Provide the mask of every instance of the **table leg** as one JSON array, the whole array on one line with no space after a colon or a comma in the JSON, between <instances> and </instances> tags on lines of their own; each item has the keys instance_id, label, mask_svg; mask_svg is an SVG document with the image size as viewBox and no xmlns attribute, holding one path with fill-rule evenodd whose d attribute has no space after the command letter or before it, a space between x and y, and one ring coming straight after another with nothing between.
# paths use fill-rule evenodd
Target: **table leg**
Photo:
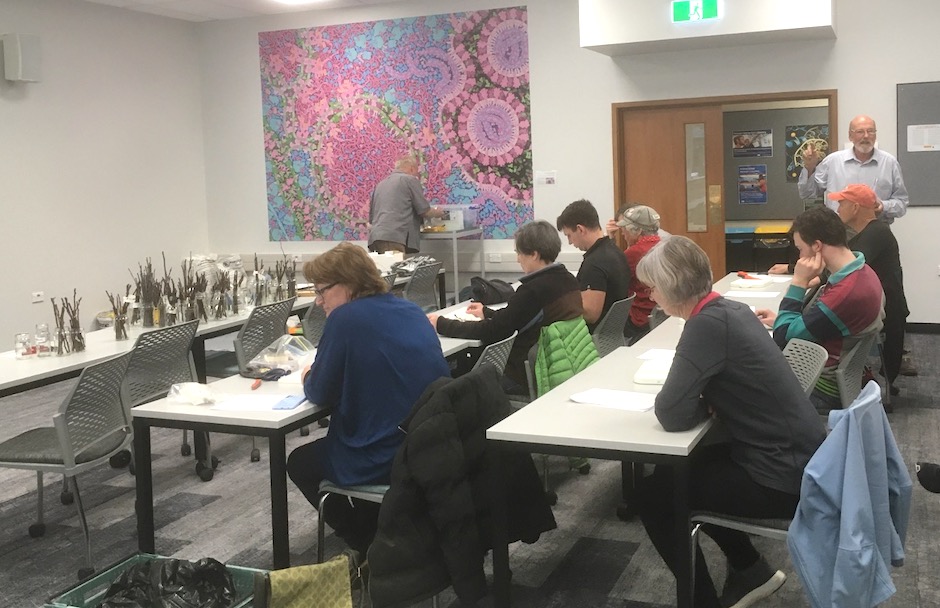
<instances>
[{"instance_id":1,"label":"table leg","mask_svg":"<svg viewBox=\"0 0 940 608\"><path fill-rule=\"evenodd\" d=\"M269 436L269 467L271 499L273 561L274 570L290 567L289 542L289 529L287 495L286 453L284 432Z\"/></svg>"},{"instance_id":2,"label":"table leg","mask_svg":"<svg viewBox=\"0 0 940 608\"><path fill-rule=\"evenodd\" d=\"M206 369L205 346L205 339L198 336L196 336L192 343L191 350L197 375L198 382L205 384L207 380Z\"/></svg>"},{"instance_id":3,"label":"table leg","mask_svg":"<svg viewBox=\"0 0 940 608\"><path fill-rule=\"evenodd\" d=\"M676 518L675 540L679 559L676 568L676 584L677 608L693 608L693 582L691 568L690 516L689 499L689 466L686 458L682 458L682 462L674 464L674 507Z\"/></svg>"},{"instance_id":4,"label":"table leg","mask_svg":"<svg viewBox=\"0 0 940 608\"><path fill-rule=\"evenodd\" d=\"M479 239L480 241L480 248L481 276L486 279L486 260L485 245L484 234L481 232Z\"/></svg>"},{"instance_id":5,"label":"table leg","mask_svg":"<svg viewBox=\"0 0 940 608\"><path fill-rule=\"evenodd\" d=\"M460 289L458 263L458 242L456 234L455 232L452 238L453 257L454 275L454 282L455 302L458 301Z\"/></svg>"},{"instance_id":6,"label":"table leg","mask_svg":"<svg viewBox=\"0 0 940 608\"><path fill-rule=\"evenodd\" d=\"M155 553L155 538L154 523L150 425L136 418L133 422L134 432L134 449L136 492L136 504L138 547L141 552L148 553Z\"/></svg>"},{"instance_id":7,"label":"table leg","mask_svg":"<svg viewBox=\"0 0 940 608\"><path fill-rule=\"evenodd\" d=\"M491 506L492 520L493 595L495 608L509 608L511 604L511 571L509 566L508 549L508 515L505 497L507 497L505 469L501 465L500 448L491 443L489 447L487 457L490 461L491 471L493 471L493 494L494 501Z\"/></svg>"},{"instance_id":8,"label":"table leg","mask_svg":"<svg viewBox=\"0 0 940 608\"><path fill-rule=\"evenodd\" d=\"M437 282L439 294L440 306L442 308L447 308L446 293L446 288L445 283L446 273L439 273L437 277ZM456 297L460 297L458 293L455 297L455 303L456 301Z\"/></svg>"}]
</instances>

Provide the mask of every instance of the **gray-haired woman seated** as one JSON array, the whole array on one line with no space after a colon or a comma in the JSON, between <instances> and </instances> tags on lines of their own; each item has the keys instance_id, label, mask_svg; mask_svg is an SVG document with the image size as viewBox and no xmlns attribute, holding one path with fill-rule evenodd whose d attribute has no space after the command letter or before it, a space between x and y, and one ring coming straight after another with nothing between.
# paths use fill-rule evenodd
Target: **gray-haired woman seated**
<instances>
[{"instance_id":1,"label":"gray-haired woman seated","mask_svg":"<svg viewBox=\"0 0 940 608\"><path fill-rule=\"evenodd\" d=\"M666 431L684 431L694 427L710 416L718 418L731 437L730 442L700 447L691 460L689 499L690 509L755 518L792 518L798 503L803 469L825 437L825 427L775 343L747 305L726 299L713 291L709 259L701 248L685 236L673 236L654 247L637 265L638 278L650 287L652 299L668 314L686 320L669 374L655 402L655 414ZM701 554L697 555L694 605L699 608L744 607L775 592L785 582L785 575L768 564L744 533L717 527L703 527L728 557L730 571L720 600ZM643 480L639 493L641 519L654 545L674 573L676 565L672 469L657 466L652 476Z\"/></svg>"}]
</instances>

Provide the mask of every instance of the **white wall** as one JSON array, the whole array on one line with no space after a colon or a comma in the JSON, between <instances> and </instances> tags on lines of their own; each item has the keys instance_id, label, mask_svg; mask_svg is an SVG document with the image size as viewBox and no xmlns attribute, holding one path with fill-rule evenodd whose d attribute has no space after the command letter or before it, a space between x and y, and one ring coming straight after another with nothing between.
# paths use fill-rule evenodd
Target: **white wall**
<instances>
[{"instance_id":1,"label":"white wall","mask_svg":"<svg viewBox=\"0 0 940 608\"><path fill-rule=\"evenodd\" d=\"M204 251L207 241L201 95L194 24L70 0L3 0L0 4L0 32L37 33L41 38L42 82L16 83L0 80L0 261L0 351L10 349L13 332L32 331L36 322L54 323L49 297L71 296L73 287L78 289L84 326L91 327L95 313L109 308L104 291L122 290L130 278L127 270L149 255L158 261L162 249L175 261L192 251ZM46 301L36 304L29 303L32 291L45 291Z\"/></svg>"},{"instance_id":2,"label":"white wall","mask_svg":"<svg viewBox=\"0 0 940 608\"><path fill-rule=\"evenodd\" d=\"M902 24L897 5L876 0L836 0L837 40L784 43L704 50L693 53L663 53L613 58L579 48L578 0L541 0L528 3L531 70L533 169L559 171L556 186L535 185L535 217L552 221L568 202L586 196L605 212L612 208L611 104L615 102L812 89L839 89L839 132L844 139L848 120L858 113L870 113L878 122L880 147L896 152L896 83L940 80L940 65L936 63L935 20L917 19ZM205 89L207 179L210 246L216 250L271 252L279 247L267 240L257 40L260 31L510 6L519 3L478 0L457 0L447 3L416 1L352 10L338 10L200 25ZM927 231L940 223L940 208L914 208L894 225L902 250L912 322L940 322L940 279L937 275L940 253ZM492 267L503 269L515 265L509 240L487 242L487 251L502 252L503 263ZM934 0L906 0L903 15L931 14ZM287 252L323 250L332 243L284 243Z\"/></svg>"}]
</instances>

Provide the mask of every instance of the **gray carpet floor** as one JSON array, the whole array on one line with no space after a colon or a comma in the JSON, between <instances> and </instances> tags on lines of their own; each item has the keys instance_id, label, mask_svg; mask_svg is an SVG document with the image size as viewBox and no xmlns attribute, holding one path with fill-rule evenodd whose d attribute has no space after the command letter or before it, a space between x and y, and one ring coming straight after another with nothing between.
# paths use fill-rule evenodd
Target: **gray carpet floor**
<instances>
[{"instance_id":1,"label":"gray carpet floor","mask_svg":"<svg viewBox=\"0 0 940 608\"><path fill-rule=\"evenodd\" d=\"M620 463L594 461L590 474L582 476L566 470L566 458L552 458L552 479L560 497L554 513L560 526L531 545L517 543L511 547L514 607L655 608L674 605L674 582L637 521L621 522L614 513L619 497ZM205 484L195 477L192 460L179 455L181 432L156 428L153 433L153 464L158 553L190 559L211 556L228 563L261 568L270 567L271 555L267 454L263 448L261 463L249 463L250 441L244 437L213 435L213 447L223 462L214 480ZM72 585L82 561L83 541L74 507L59 504L60 478L46 476L46 536L33 540L26 531L36 512L36 474L0 468L0 608L42 606L49 597ZM940 461L940 335L909 335L920 376L900 378L901 396L895 398L895 412L888 415L912 476L915 461ZM128 472L102 467L79 478L91 528L96 566L105 566L135 552L134 479ZM898 592L884 607L940 607L940 497L915 486L905 565L892 571ZM3 420L0 441L16 435L41 420L48 420L71 385L67 382L0 399ZM292 485L289 494L292 564L314 563L316 552L316 512ZM773 565L787 572L789 579L779 592L759 605L774 608L807 606L784 544L757 538L756 544ZM718 550L706 538L703 543L713 576L720 587L725 569ZM314 427L312 437L290 436L288 450L326 432ZM343 549L337 538L327 538L327 556ZM441 606L458 605L452 593L443 593Z\"/></svg>"}]
</instances>

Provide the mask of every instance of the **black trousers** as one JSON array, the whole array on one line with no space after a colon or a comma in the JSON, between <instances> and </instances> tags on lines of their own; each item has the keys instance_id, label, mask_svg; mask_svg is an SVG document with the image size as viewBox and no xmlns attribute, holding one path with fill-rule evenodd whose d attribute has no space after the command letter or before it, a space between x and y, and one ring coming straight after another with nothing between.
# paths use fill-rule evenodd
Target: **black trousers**
<instances>
[{"instance_id":1,"label":"black trousers","mask_svg":"<svg viewBox=\"0 0 940 608\"><path fill-rule=\"evenodd\" d=\"M885 374L888 380L893 383L899 374L903 353L905 327L906 323L906 317L896 314L886 315L884 322L884 360Z\"/></svg>"},{"instance_id":2,"label":"black trousers","mask_svg":"<svg viewBox=\"0 0 940 608\"><path fill-rule=\"evenodd\" d=\"M794 516L799 497L762 486L754 482L745 470L731 460L729 443L700 447L691 464L689 496L690 508L694 511L703 511L758 518L786 518ZM640 517L652 542L669 568L675 573L678 558L674 536L675 516L673 508L673 476L671 467L657 466L652 475L641 482L637 498ZM747 534L714 526L703 526L703 530L718 544L735 570L744 569L754 564L760 557ZM696 558L694 605L698 608L716 608L720 606L717 593L700 550Z\"/></svg>"},{"instance_id":3,"label":"black trousers","mask_svg":"<svg viewBox=\"0 0 940 608\"><path fill-rule=\"evenodd\" d=\"M325 504L326 517L325 521L348 546L364 555L375 537L380 504L350 498L341 495L331 494ZM322 438L301 446L292 451L288 459L287 470L289 477L315 508L319 508L319 486L322 481L329 478L326 438Z\"/></svg>"}]
</instances>

